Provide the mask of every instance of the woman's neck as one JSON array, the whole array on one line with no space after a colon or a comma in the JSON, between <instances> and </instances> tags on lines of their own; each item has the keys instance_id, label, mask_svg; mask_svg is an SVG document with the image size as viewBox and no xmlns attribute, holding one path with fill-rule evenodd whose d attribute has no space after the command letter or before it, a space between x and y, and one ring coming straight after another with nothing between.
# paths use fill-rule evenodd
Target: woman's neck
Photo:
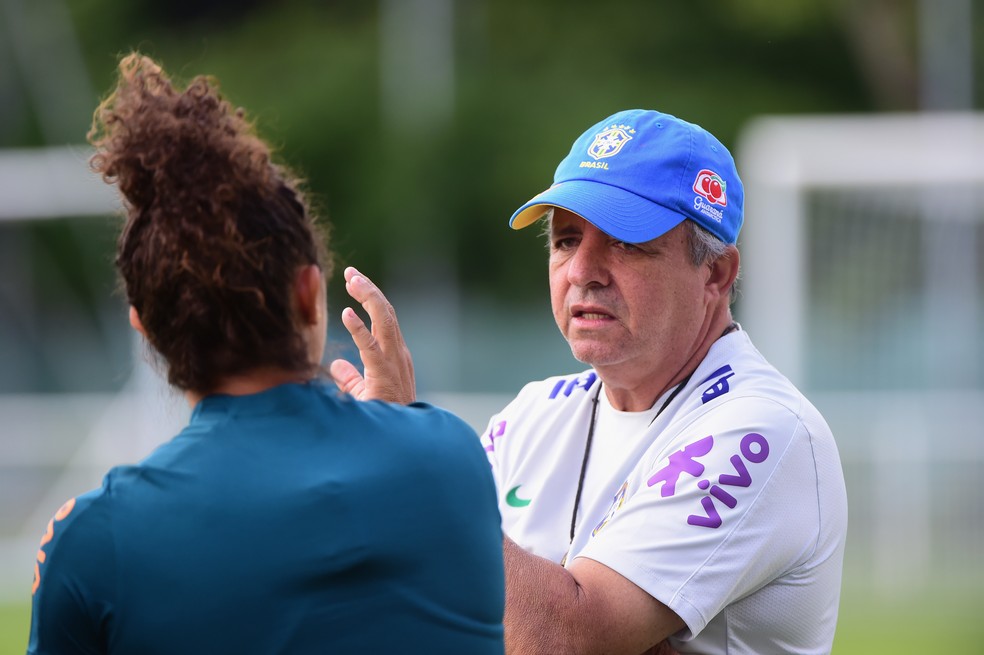
<instances>
[{"instance_id":1,"label":"woman's neck","mask_svg":"<svg viewBox=\"0 0 984 655\"><path fill-rule=\"evenodd\" d=\"M222 380L212 389L207 392L187 390L184 395L190 406L194 407L206 396L218 394L236 396L250 395L259 393L280 385L290 383L303 383L311 380L313 376L309 372L289 371L277 368L265 368L261 369L255 369L242 374L229 377Z\"/></svg>"}]
</instances>

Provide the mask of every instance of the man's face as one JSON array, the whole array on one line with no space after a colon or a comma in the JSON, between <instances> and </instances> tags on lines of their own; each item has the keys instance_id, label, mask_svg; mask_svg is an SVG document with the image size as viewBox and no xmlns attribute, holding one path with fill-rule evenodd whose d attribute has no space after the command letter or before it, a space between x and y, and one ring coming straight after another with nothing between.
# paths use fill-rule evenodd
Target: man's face
<instances>
[{"instance_id":1,"label":"man's face","mask_svg":"<svg viewBox=\"0 0 984 655\"><path fill-rule=\"evenodd\" d=\"M675 371L693 354L701 337L710 298L704 287L709 268L705 266L695 267L690 259L686 226L682 223L657 239L636 245L618 241L571 212L556 208L551 226L549 269L552 308L556 322L576 358L605 372L625 371L631 376L645 375L655 371Z\"/></svg>"}]
</instances>

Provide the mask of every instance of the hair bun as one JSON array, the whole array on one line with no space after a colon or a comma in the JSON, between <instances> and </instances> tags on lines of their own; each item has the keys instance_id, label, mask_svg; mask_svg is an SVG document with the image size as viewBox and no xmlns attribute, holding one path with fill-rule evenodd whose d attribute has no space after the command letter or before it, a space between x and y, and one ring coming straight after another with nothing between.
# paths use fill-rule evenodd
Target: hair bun
<instances>
[{"instance_id":1,"label":"hair bun","mask_svg":"<svg viewBox=\"0 0 984 655\"><path fill-rule=\"evenodd\" d=\"M109 182L115 182L128 203L136 209L145 210L156 204L166 211L184 212L197 207L203 220L220 213L218 205L236 201L246 189L263 188L273 170L269 148L255 134L243 111L235 109L220 95L216 81L204 76L195 77L184 90L175 87L159 65L146 56L131 53L120 62L117 88L97 107L88 139L100 150L90 165Z\"/></svg>"}]
</instances>

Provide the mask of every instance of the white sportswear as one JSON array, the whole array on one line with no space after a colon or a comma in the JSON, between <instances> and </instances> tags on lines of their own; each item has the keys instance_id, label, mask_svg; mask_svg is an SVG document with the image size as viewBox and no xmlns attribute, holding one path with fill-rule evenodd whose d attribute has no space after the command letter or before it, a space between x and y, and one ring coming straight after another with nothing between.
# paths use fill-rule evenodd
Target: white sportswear
<instances>
[{"instance_id":1,"label":"white sportswear","mask_svg":"<svg viewBox=\"0 0 984 655\"><path fill-rule=\"evenodd\" d=\"M838 452L829 427L814 406L756 350L745 332L740 330L721 337L669 405L652 420L673 390L661 397L630 435L615 424L640 418L600 407L572 542L570 538L571 519L595 398L604 394L595 371L532 382L501 412L492 418L483 439L496 478L504 532L526 550L559 563L585 556L615 570L674 611L687 625L670 640L680 653L728 654L749 653L830 653L836 624L847 522L846 490Z\"/></svg>"}]
</instances>

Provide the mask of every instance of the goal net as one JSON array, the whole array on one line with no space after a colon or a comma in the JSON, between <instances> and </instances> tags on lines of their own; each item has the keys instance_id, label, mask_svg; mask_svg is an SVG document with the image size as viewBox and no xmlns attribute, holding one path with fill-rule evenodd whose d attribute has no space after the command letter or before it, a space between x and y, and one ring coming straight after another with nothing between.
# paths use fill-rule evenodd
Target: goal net
<instances>
[{"instance_id":1,"label":"goal net","mask_svg":"<svg viewBox=\"0 0 984 655\"><path fill-rule=\"evenodd\" d=\"M746 225L742 231L743 291L735 312L765 356L804 389L829 420L842 454L850 499L850 533L846 565L853 581L890 592L901 585L964 584L980 589L984 574L978 557L984 546L984 515L978 503L984 492L984 222L984 115L940 114L760 118L746 127L736 153L746 188Z\"/></svg>"}]
</instances>

